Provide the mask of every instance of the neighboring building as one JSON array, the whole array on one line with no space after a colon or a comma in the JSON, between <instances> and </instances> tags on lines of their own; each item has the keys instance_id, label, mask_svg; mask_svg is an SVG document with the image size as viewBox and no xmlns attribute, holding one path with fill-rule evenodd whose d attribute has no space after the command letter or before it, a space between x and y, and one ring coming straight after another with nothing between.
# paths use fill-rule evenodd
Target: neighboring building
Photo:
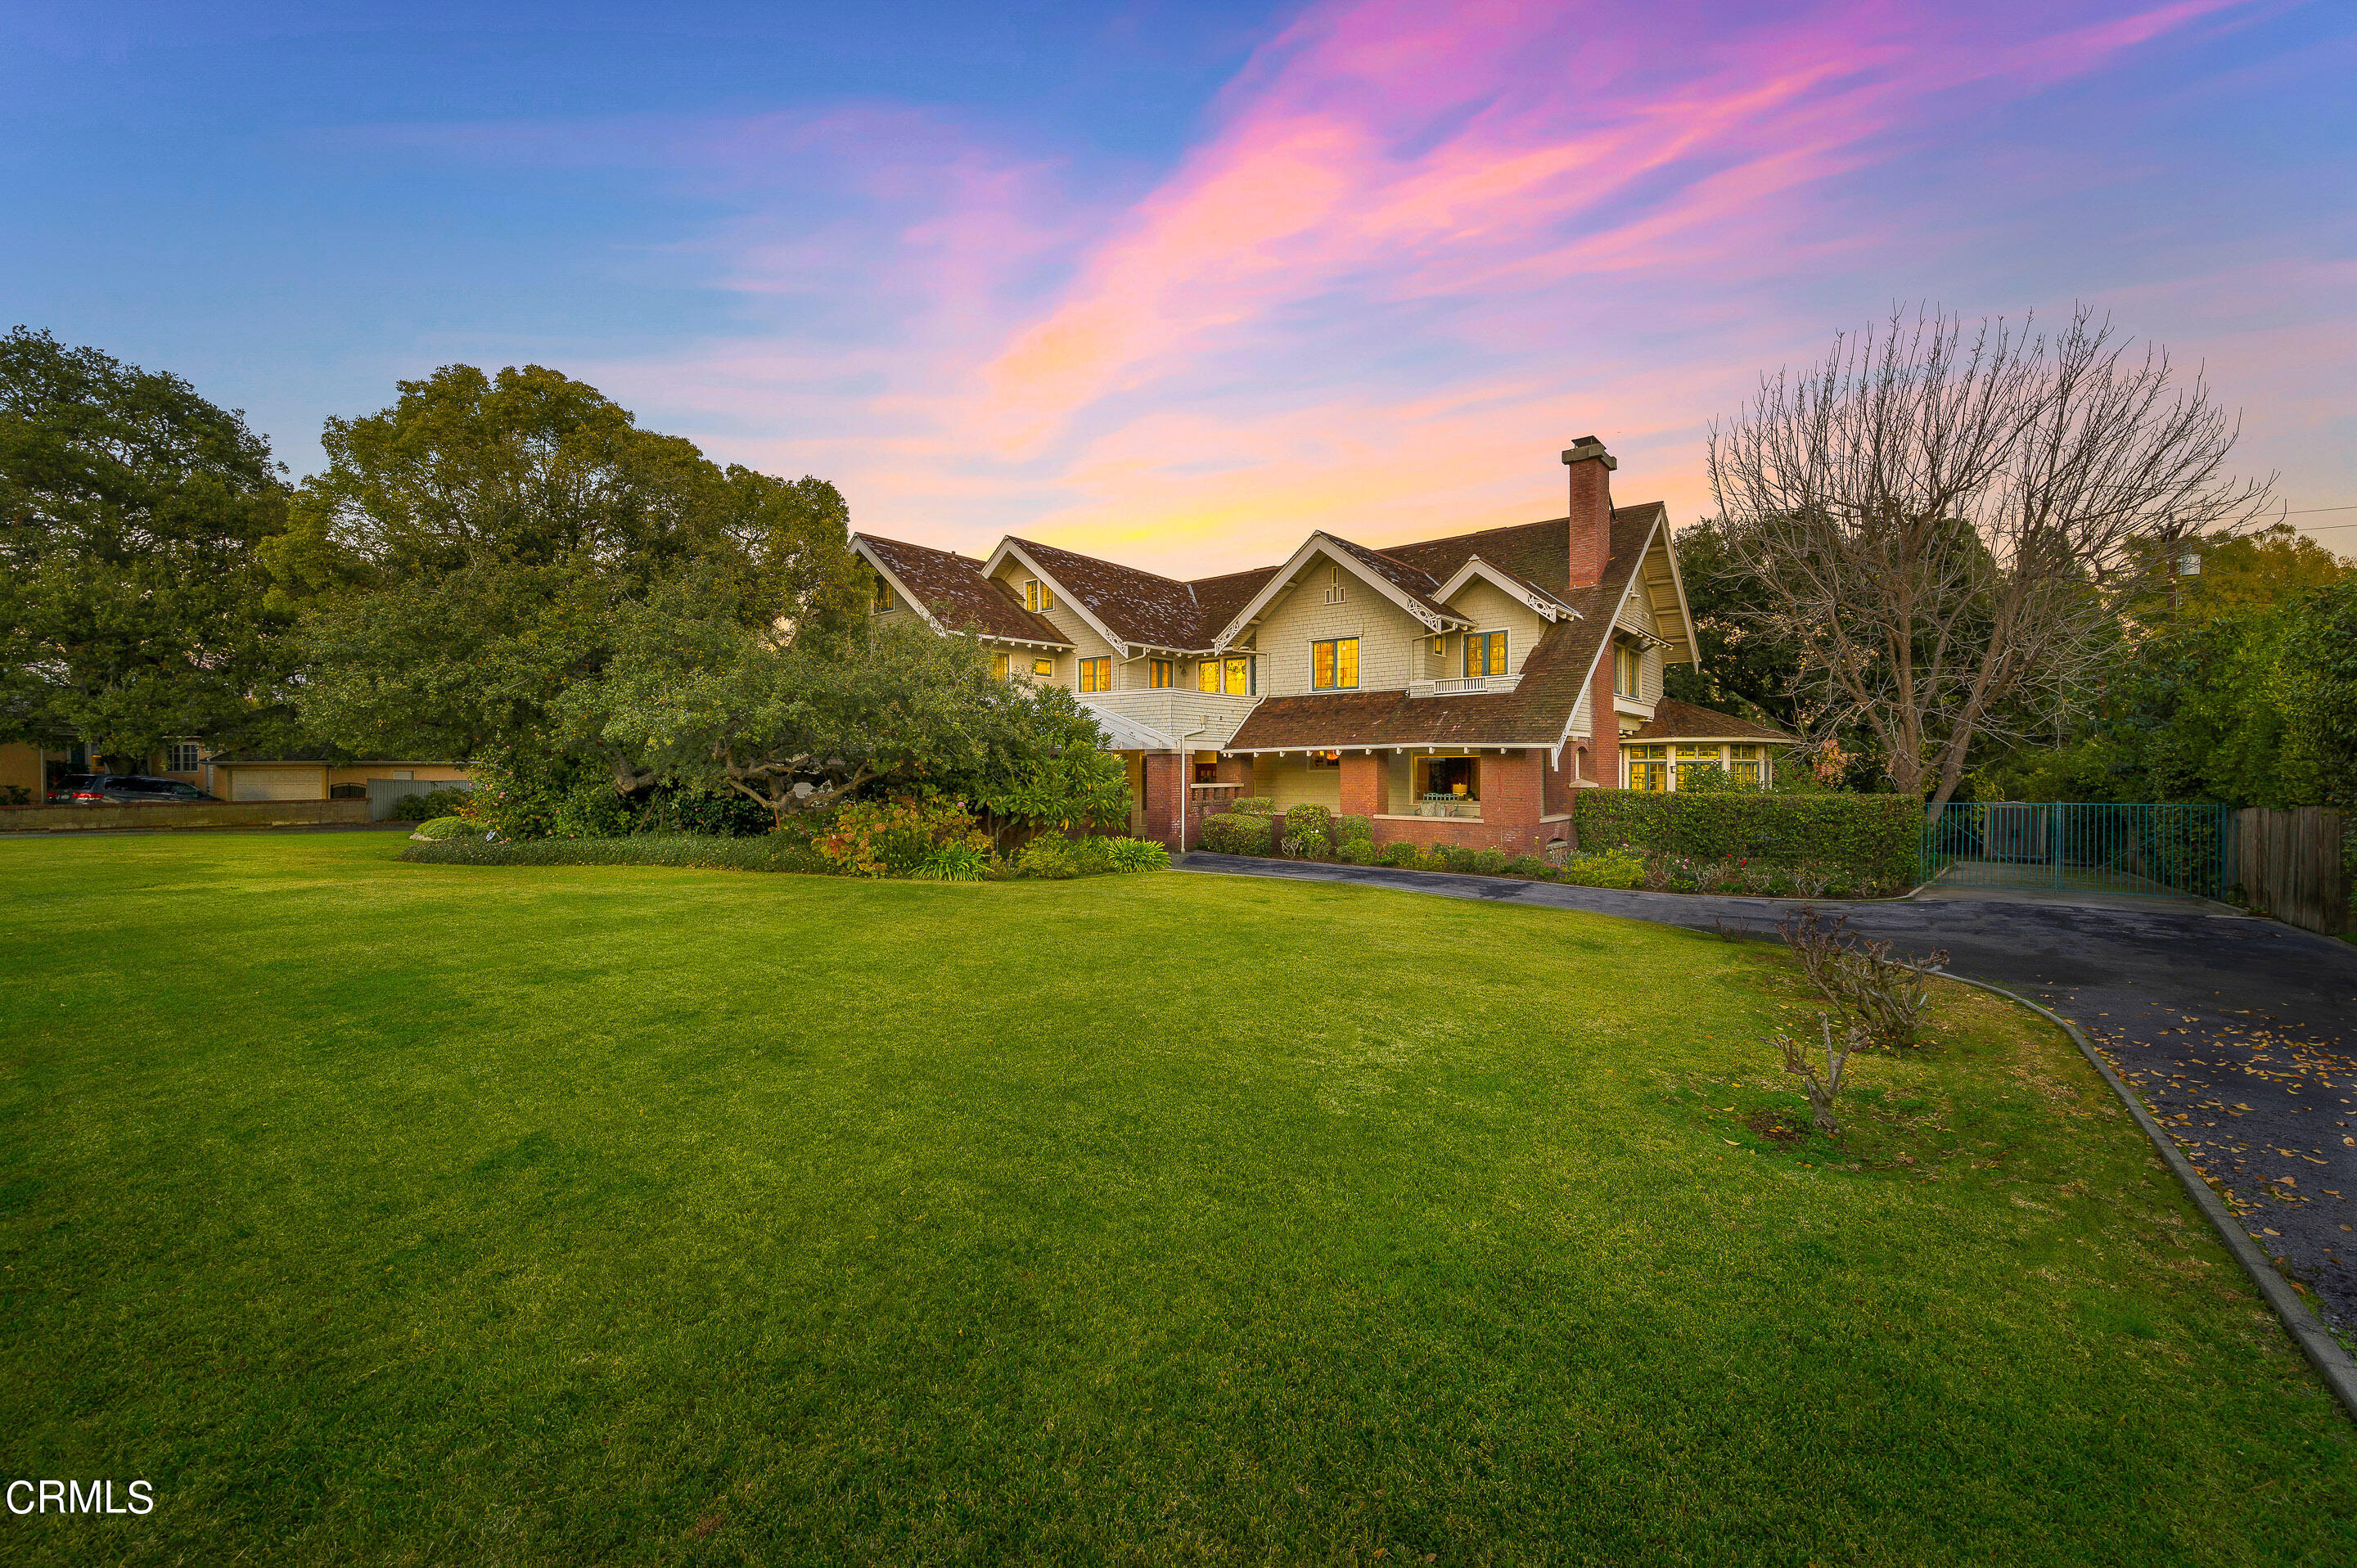
<instances>
[{"instance_id":1,"label":"neighboring building","mask_svg":"<svg viewBox=\"0 0 2357 1568\"><path fill-rule=\"evenodd\" d=\"M1571 478L1567 517L1374 550L1318 532L1280 566L1184 582L1010 536L982 559L857 533L852 544L876 571L873 615L914 615L938 631L975 634L1003 674L1068 687L1091 709L1130 769L1134 832L1179 846L1195 843L1197 822L1244 794L1371 817L1376 840L1533 850L1566 836L1573 789L1596 787L1675 789L1684 771L1709 760L1765 784L1792 736L1661 697L1663 664L1693 661L1696 640L1660 502L1614 508L1608 481L1617 461L1591 436L1562 454Z\"/></svg>"},{"instance_id":2,"label":"neighboring building","mask_svg":"<svg viewBox=\"0 0 2357 1568\"><path fill-rule=\"evenodd\" d=\"M283 801L370 798L370 785L392 780L437 783L469 780L472 773L462 766L433 761L382 760L329 761L323 753L275 757L248 757L213 752L198 739L170 741L142 761L138 773L183 780L229 801ZM0 745L0 795L11 785L25 790L33 804L40 804L62 779L77 774L102 771L81 748L46 749L25 744Z\"/></svg>"}]
</instances>

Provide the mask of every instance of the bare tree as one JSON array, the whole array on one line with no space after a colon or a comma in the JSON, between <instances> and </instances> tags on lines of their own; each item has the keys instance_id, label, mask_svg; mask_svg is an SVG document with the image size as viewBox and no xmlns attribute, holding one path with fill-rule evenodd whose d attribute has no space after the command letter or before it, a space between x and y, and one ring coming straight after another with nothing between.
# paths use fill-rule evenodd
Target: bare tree
<instances>
[{"instance_id":1,"label":"bare tree","mask_svg":"<svg viewBox=\"0 0 2357 1568\"><path fill-rule=\"evenodd\" d=\"M1766 376L1748 410L1710 435L1709 472L1734 564L1763 588L1750 617L1760 628L1796 642L1810 723L1821 735L1857 725L1876 737L1895 787L1941 805L1953 793L1975 743L2022 739L2090 689L2120 603L2169 566L2180 541L2246 528L2262 510L2273 482L2236 480L2223 467L2240 430L2197 373L2180 382L2165 350L2148 347L2139 358L2084 306L2053 339L1996 321L1973 330L1942 312L1895 313L1883 331L1837 337L1824 361L1803 375Z\"/></svg>"}]
</instances>

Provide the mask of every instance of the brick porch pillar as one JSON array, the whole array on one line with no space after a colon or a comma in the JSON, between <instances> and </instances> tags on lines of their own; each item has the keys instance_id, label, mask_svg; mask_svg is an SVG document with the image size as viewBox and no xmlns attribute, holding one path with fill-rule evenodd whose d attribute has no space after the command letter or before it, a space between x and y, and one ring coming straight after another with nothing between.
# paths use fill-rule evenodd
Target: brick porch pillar
<instances>
[{"instance_id":1,"label":"brick porch pillar","mask_svg":"<svg viewBox=\"0 0 2357 1568\"><path fill-rule=\"evenodd\" d=\"M1480 757L1481 823L1489 843L1511 854L1537 852L1546 841L1544 823L1545 755L1544 750L1527 749Z\"/></svg>"},{"instance_id":2,"label":"brick porch pillar","mask_svg":"<svg viewBox=\"0 0 2357 1568\"><path fill-rule=\"evenodd\" d=\"M1372 817L1390 814L1390 772L1387 757L1382 754L1344 754L1340 760L1340 814Z\"/></svg>"},{"instance_id":3,"label":"brick porch pillar","mask_svg":"<svg viewBox=\"0 0 2357 1568\"><path fill-rule=\"evenodd\" d=\"M1179 828L1187 798L1189 757L1184 753L1147 752L1142 755L1142 802L1145 837L1158 840L1177 853L1179 843Z\"/></svg>"}]
</instances>

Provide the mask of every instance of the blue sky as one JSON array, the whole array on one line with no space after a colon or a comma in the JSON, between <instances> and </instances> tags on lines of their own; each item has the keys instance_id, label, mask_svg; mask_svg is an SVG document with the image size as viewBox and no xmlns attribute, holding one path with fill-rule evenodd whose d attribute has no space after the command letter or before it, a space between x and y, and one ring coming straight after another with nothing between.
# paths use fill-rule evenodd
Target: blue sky
<instances>
[{"instance_id":1,"label":"blue sky","mask_svg":"<svg viewBox=\"0 0 2357 1568\"><path fill-rule=\"evenodd\" d=\"M250 415L297 472L317 465L319 421L383 406L395 381L450 361L553 364L722 456L838 479L861 526L975 550L1012 529L1186 566L1243 565L1312 526L1383 541L1539 515L1555 499L1555 448L1594 429L1623 454L1620 495L1700 511L1703 432L1757 377L1904 299L1930 296L1973 314L2093 303L2208 369L2294 508L2357 503L2356 6L2312 4L1891 3L1419 5L1358 0L1321 5L119 7L14 6L0 16L12 91L0 101L0 314L187 377ZM2319 536L2357 553L2357 527Z\"/></svg>"}]
</instances>

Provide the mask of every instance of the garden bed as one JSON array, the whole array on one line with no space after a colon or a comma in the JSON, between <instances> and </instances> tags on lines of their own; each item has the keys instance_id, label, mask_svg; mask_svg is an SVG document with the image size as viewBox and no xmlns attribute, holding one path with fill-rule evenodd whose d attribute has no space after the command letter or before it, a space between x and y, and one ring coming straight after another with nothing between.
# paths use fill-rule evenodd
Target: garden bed
<instances>
[{"instance_id":1,"label":"garden bed","mask_svg":"<svg viewBox=\"0 0 2357 1568\"><path fill-rule=\"evenodd\" d=\"M452 818L421 827L399 858L413 864L488 866L580 865L647 865L828 875L900 876L933 881L1062 880L1084 876L1168 868L1168 849L1150 841L1097 836L1075 840L1049 834L1035 838L1013 854L995 854L977 845L959 844L949 854L939 844L912 845L904 855L888 850L862 858L845 851L831 854L826 842L783 834L741 837L691 834L644 834L609 838L501 839Z\"/></svg>"}]
</instances>

